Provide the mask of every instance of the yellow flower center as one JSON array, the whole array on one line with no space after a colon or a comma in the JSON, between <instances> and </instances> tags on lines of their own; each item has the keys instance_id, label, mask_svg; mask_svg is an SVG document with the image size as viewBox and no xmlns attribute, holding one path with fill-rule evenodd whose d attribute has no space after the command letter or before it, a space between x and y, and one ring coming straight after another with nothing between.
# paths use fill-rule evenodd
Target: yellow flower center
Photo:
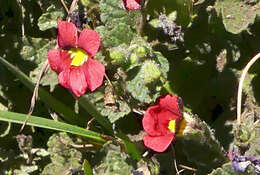
<instances>
[{"instance_id":1,"label":"yellow flower center","mask_svg":"<svg viewBox=\"0 0 260 175\"><path fill-rule=\"evenodd\" d=\"M87 62L88 56L88 54L83 50L79 48L73 48L69 50L69 52L71 56L72 60L71 65L74 66L81 66L86 60Z\"/></svg>"},{"instance_id":2,"label":"yellow flower center","mask_svg":"<svg viewBox=\"0 0 260 175\"><path fill-rule=\"evenodd\" d=\"M168 128L170 131L175 132L176 128L176 124L175 120L171 120L168 124Z\"/></svg>"}]
</instances>

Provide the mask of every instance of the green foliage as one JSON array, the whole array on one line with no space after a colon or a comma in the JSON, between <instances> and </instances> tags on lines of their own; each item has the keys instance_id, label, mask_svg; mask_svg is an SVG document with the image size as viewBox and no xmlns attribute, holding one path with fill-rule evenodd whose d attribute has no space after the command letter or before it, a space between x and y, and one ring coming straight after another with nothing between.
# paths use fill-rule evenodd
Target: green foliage
<instances>
[{"instance_id":1,"label":"green foliage","mask_svg":"<svg viewBox=\"0 0 260 175\"><path fill-rule=\"evenodd\" d=\"M42 175L55 174L64 173L69 170L72 166L74 168L72 169L77 169L81 167L81 163L82 156L81 152L80 152L74 148L73 149L70 145L74 144L74 143L70 137L65 133L60 133L58 134L53 134L49 139L48 144L47 142L48 147L48 151L50 154L51 163L47 165L44 169L42 173Z\"/></svg>"},{"instance_id":2,"label":"green foliage","mask_svg":"<svg viewBox=\"0 0 260 175\"><path fill-rule=\"evenodd\" d=\"M223 165L221 165L223 166L212 171L209 175L256 175L256 172L255 172L253 167L249 166L249 167L246 172L242 173L236 172L232 166L231 163L227 163Z\"/></svg>"},{"instance_id":3,"label":"green foliage","mask_svg":"<svg viewBox=\"0 0 260 175\"><path fill-rule=\"evenodd\" d=\"M248 30L249 25L254 23L257 12L257 7L259 7L259 3L254 6L254 5L247 4L246 2L234 0L225 0L223 1L219 0L217 1L216 2L215 7L218 13L222 15L222 19L226 30L232 33L237 34L243 31L244 30Z\"/></svg>"},{"instance_id":4,"label":"green foliage","mask_svg":"<svg viewBox=\"0 0 260 175\"><path fill-rule=\"evenodd\" d=\"M100 1L101 17L101 21L106 24L105 25L107 29L112 29L119 24L122 23L132 26L132 27L136 25L138 17L140 16L140 12L138 11L127 11L123 9L123 4L121 0L102 0Z\"/></svg>"},{"instance_id":5,"label":"green foliage","mask_svg":"<svg viewBox=\"0 0 260 175\"><path fill-rule=\"evenodd\" d=\"M93 175L92 170L88 161L86 160L84 160L83 165L85 175Z\"/></svg>"},{"instance_id":6,"label":"green foliage","mask_svg":"<svg viewBox=\"0 0 260 175\"><path fill-rule=\"evenodd\" d=\"M117 120L121 118L130 113L131 110L126 102L121 100L117 97L112 94L113 90L108 84L108 87L106 87L107 91L110 89L110 92L107 92L103 88L93 93L85 95L84 98L94 105L95 107L100 113L103 117L107 117L111 123L113 123ZM111 102L106 100L106 99L110 100L107 98L109 98L113 101Z\"/></svg>"},{"instance_id":7,"label":"green foliage","mask_svg":"<svg viewBox=\"0 0 260 175\"><path fill-rule=\"evenodd\" d=\"M130 47L137 48L132 50L138 51L138 48L142 50L147 50L148 53L143 56L138 56L138 53L132 53L130 56L129 61L133 63L126 71L127 78L126 79L126 89L130 92L133 97L141 102L148 103L155 101L155 99L161 95L161 90L164 83L167 78L167 73L169 69L168 62L166 58L162 56L161 52L153 52L149 46L145 46L141 47L144 43L136 42L134 41Z\"/></svg>"},{"instance_id":8,"label":"green foliage","mask_svg":"<svg viewBox=\"0 0 260 175\"><path fill-rule=\"evenodd\" d=\"M234 144L243 152L245 152L245 155L250 155L254 156L259 157L260 153L259 142L260 144L260 129L259 124L255 123L255 118L253 114L247 113L247 114L242 116L243 123L239 126L236 127L234 132L235 134L235 140Z\"/></svg>"},{"instance_id":9,"label":"green foliage","mask_svg":"<svg viewBox=\"0 0 260 175\"><path fill-rule=\"evenodd\" d=\"M177 144L176 150L177 150L181 149L186 156L188 160L196 164L199 173L203 173L203 174L207 173L213 168L215 168L219 166L228 161L228 159L226 156L224 151L219 142L216 138L212 129L204 122L200 120L197 116L193 116L192 118L186 119L188 122L188 128L184 130L184 136L180 137L176 144Z\"/></svg>"},{"instance_id":10,"label":"green foliage","mask_svg":"<svg viewBox=\"0 0 260 175\"><path fill-rule=\"evenodd\" d=\"M38 20L38 25L40 30L44 31L50 29L54 27L56 28L57 26L57 20L62 20L64 18L65 14L63 9L59 8L52 4L47 8L46 12L42 14Z\"/></svg>"},{"instance_id":11,"label":"green foliage","mask_svg":"<svg viewBox=\"0 0 260 175\"><path fill-rule=\"evenodd\" d=\"M114 29L108 30L105 28L107 27L101 26L96 28L96 30L100 33L101 37L103 40L105 46L108 47L114 47L124 43L127 44L129 44L131 41L134 35L134 34L131 30L130 26L123 23L120 23L113 28Z\"/></svg>"},{"instance_id":12,"label":"green foliage","mask_svg":"<svg viewBox=\"0 0 260 175\"><path fill-rule=\"evenodd\" d=\"M252 56L259 52L259 4L259 0L219 0L215 1L197 0L142 0L142 9L133 11L126 9L122 0L80 0L75 6L70 21L97 31L100 35L102 41L98 54L94 56L105 65L107 78L102 86L93 92L88 91L83 97L76 99L64 88L58 85L57 74L50 69L40 83L39 96L34 113L28 121L24 132L32 135L33 142L21 146L21 140L16 144L15 136L19 132L20 126L23 122L30 107L30 99L42 68L47 58L47 51L55 48L57 35L57 20L69 19L64 4L70 9L72 0L57 1L53 0L22 1L0 0L0 120L6 122L0 123L0 174L112 174L128 175L139 173L146 175L173 174L175 170L171 147L164 153L155 153L151 151L144 159L139 152L143 153L147 150L143 144L142 118L143 112L156 101L159 96L171 93L181 96L186 110L201 117L193 119L185 135L175 140L176 162L198 170L195 174L227 175L236 174L226 153L236 147L241 155L252 155L259 158L260 131L259 122L259 64L253 67L246 79L243 90L245 99L243 107L245 112L240 126L236 126L235 116L236 90L241 71ZM70 133L90 139L95 148L80 150L72 147L77 142L65 133L55 134L49 129ZM54 118L58 114L58 122L36 116L50 116ZM256 174L250 166L245 174ZM108 139L114 142L106 144L102 149L98 150ZM187 168L183 174L193 174ZM49 148L46 152L46 142ZM94 122L89 121L93 116Z\"/></svg>"},{"instance_id":13,"label":"green foliage","mask_svg":"<svg viewBox=\"0 0 260 175\"><path fill-rule=\"evenodd\" d=\"M23 41L23 45L21 51L21 57L26 61L30 61L30 62L35 64L36 68L33 69L35 70L30 71L30 78L34 81L32 82L36 83L38 79L38 75L39 75L46 59L47 54L48 50L53 49L55 46L55 40L50 41L42 38L40 38L24 37L22 43ZM57 77L56 73L52 71L48 71L47 75L46 76L40 83L44 86L50 86L51 89L55 89L53 88L58 84Z\"/></svg>"},{"instance_id":14,"label":"green foliage","mask_svg":"<svg viewBox=\"0 0 260 175\"><path fill-rule=\"evenodd\" d=\"M104 145L99 154L103 157L101 160L100 164L95 168L94 169L94 175L101 175L105 174L114 175L127 175L131 174L131 170L133 170L133 169L132 165L128 163L127 159L127 155L121 152L119 147L110 143L108 143Z\"/></svg>"}]
</instances>

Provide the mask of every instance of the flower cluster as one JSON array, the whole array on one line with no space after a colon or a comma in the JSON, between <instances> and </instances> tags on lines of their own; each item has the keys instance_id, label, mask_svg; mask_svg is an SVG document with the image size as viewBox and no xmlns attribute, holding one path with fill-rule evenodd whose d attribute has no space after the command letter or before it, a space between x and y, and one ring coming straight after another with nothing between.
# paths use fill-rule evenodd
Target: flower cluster
<instances>
[{"instance_id":1,"label":"flower cluster","mask_svg":"<svg viewBox=\"0 0 260 175\"><path fill-rule=\"evenodd\" d=\"M79 36L77 30L76 26L72 23L64 21L58 21L58 35L57 39L58 45L60 49L53 49L48 51L48 59L51 69L58 74L58 79L59 83L64 87L70 89L78 98L85 93L87 88L93 91L102 85L105 72L105 68L103 64L93 58L99 49L101 40L97 32L93 30L87 29L83 29Z\"/></svg>"},{"instance_id":2,"label":"flower cluster","mask_svg":"<svg viewBox=\"0 0 260 175\"><path fill-rule=\"evenodd\" d=\"M249 165L253 166L257 174L259 174L260 172L260 159L251 155L245 155L243 156L233 150L234 151L230 152L228 156L230 157L232 161L232 165L235 171L240 172L242 173L246 171Z\"/></svg>"},{"instance_id":3,"label":"flower cluster","mask_svg":"<svg viewBox=\"0 0 260 175\"><path fill-rule=\"evenodd\" d=\"M176 140L175 139L176 134L180 128L181 121L183 120L183 107L182 103L181 98L173 95L166 95L166 96L159 98L154 106L150 106L146 111L143 118L142 122L144 129L147 134L145 135L143 139L144 143L145 146L153 150L158 152L162 152L166 150L172 141Z\"/></svg>"}]
</instances>

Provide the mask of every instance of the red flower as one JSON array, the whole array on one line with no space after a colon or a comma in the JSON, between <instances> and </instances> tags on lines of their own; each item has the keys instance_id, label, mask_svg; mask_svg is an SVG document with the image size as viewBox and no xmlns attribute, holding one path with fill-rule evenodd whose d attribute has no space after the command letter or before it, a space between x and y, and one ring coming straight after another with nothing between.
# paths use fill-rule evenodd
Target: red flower
<instances>
[{"instance_id":1,"label":"red flower","mask_svg":"<svg viewBox=\"0 0 260 175\"><path fill-rule=\"evenodd\" d=\"M142 122L144 129L145 130L147 134L145 135L143 139L144 143L145 146L153 150L158 152L162 152L165 151L170 144L175 139L175 135L177 132L179 128L180 122L182 121L183 117L183 110L181 98L173 95L167 95L164 97L162 97L158 99L155 105L148 108L145 113Z\"/></svg>"},{"instance_id":2,"label":"red flower","mask_svg":"<svg viewBox=\"0 0 260 175\"><path fill-rule=\"evenodd\" d=\"M123 0L124 5L126 9L131 10L139 10L141 7L141 0Z\"/></svg>"},{"instance_id":3,"label":"red flower","mask_svg":"<svg viewBox=\"0 0 260 175\"><path fill-rule=\"evenodd\" d=\"M105 72L105 68L103 64L92 58L97 52L99 48L101 39L96 31L88 29L84 29L78 37L78 35L76 26L72 23L64 21L58 21L58 35L57 39L58 45L60 49L53 49L48 51L48 59L51 69L57 73L59 82L62 86L69 89L78 97L79 97L85 93L87 88L93 91L97 88L102 85Z\"/></svg>"}]
</instances>

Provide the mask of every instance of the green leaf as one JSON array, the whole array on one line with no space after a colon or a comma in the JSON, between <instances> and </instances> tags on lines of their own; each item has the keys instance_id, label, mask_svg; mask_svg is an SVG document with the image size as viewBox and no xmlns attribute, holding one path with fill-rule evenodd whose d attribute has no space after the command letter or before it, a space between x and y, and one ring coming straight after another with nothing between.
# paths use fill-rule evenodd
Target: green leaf
<instances>
[{"instance_id":1,"label":"green leaf","mask_svg":"<svg viewBox=\"0 0 260 175\"><path fill-rule=\"evenodd\" d=\"M190 0L174 0L176 1L170 0L162 0L160 1L149 1L149 2L147 7L148 13L156 18L159 16L156 14L162 13L168 15L174 13L175 10L177 13L176 23L179 25L181 25L183 27L187 27L191 21L192 13L193 9L192 8L192 1ZM155 23L157 22L155 21L154 21ZM153 13L156 12L158 13Z\"/></svg>"},{"instance_id":2,"label":"green leaf","mask_svg":"<svg viewBox=\"0 0 260 175\"><path fill-rule=\"evenodd\" d=\"M223 165L221 165L223 166L214 170L210 173L208 174L211 175L256 175L256 173L253 167L249 166L246 171L247 172L242 173L235 171L234 168L233 168L231 163L227 163Z\"/></svg>"},{"instance_id":3,"label":"green leaf","mask_svg":"<svg viewBox=\"0 0 260 175\"><path fill-rule=\"evenodd\" d=\"M113 95L113 92L103 92L105 91L109 91L110 87L106 87L104 91L104 89L105 88L99 88L101 89L95 91L95 92L84 95L84 99L85 98L93 104L94 104L96 108L104 118L108 118L111 123L113 123L119 119L125 116L131 112L131 110L127 103L124 101L118 98L117 96ZM112 103L106 104L105 99L106 98L111 98L115 100L114 103Z\"/></svg>"},{"instance_id":4,"label":"green leaf","mask_svg":"<svg viewBox=\"0 0 260 175\"><path fill-rule=\"evenodd\" d=\"M57 112L63 114L63 117L69 122L70 122L74 124L78 124L82 123L80 116L75 113L68 107L64 104L55 98L48 92L44 89L40 87L39 88L39 96L42 101L48 106L53 109ZM24 85L32 91L34 90L35 84L31 81L32 80L28 77L22 72L17 68L7 61L1 57L0 58L0 63L1 63L9 69Z\"/></svg>"},{"instance_id":5,"label":"green leaf","mask_svg":"<svg viewBox=\"0 0 260 175\"><path fill-rule=\"evenodd\" d=\"M98 123L106 129L109 133L113 134L112 124L98 111L95 105L91 99L87 98L85 94L84 97L83 95L79 100L79 104L90 114L95 118ZM115 135L122 139L125 145L125 149L128 154L132 156L134 157L132 158L139 160L140 156L140 155L136 148L134 144L129 141L128 137L121 132L117 132L119 133Z\"/></svg>"},{"instance_id":6,"label":"green leaf","mask_svg":"<svg viewBox=\"0 0 260 175\"><path fill-rule=\"evenodd\" d=\"M85 175L93 175L91 167L88 161L85 159L83 163L83 166Z\"/></svg>"},{"instance_id":7,"label":"green leaf","mask_svg":"<svg viewBox=\"0 0 260 175\"><path fill-rule=\"evenodd\" d=\"M140 15L140 12L138 11L127 11L123 9L123 2L120 0L102 0L100 1L101 17L101 21L106 24L105 25L107 29L112 29L117 25L120 23L124 23L133 27L136 23L137 20Z\"/></svg>"},{"instance_id":8,"label":"green leaf","mask_svg":"<svg viewBox=\"0 0 260 175\"><path fill-rule=\"evenodd\" d=\"M123 23L118 23L113 29L109 30L106 27L102 26L97 27L96 30L101 36L103 42L105 47L115 47L120 45L121 44L130 44L130 43L133 38L135 34L132 31L129 25L127 25Z\"/></svg>"},{"instance_id":9,"label":"green leaf","mask_svg":"<svg viewBox=\"0 0 260 175\"><path fill-rule=\"evenodd\" d=\"M21 55L24 60L32 62L36 64L39 64L45 61L46 60L47 52L49 49L54 48L56 44L54 40L51 41L46 39L40 38L36 38L24 36L22 39L22 44Z\"/></svg>"},{"instance_id":10,"label":"green leaf","mask_svg":"<svg viewBox=\"0 0 260 175\"><path fill-rule=\"evenodd\" d=\"M224 25L227 31L232 33L237 34L243 31L243 30L247 30L249 25L254 23L255 18L257 13L257 4L255 7L246 3L247 2L236 0L219 0L215 2L215 7L219 15L221 14Z\"/></svg>"},{"instance_id":11,"label":"green leaf","mask_svg":"<svg viewBox=\"0 0 260 175\"><path fill-rule=\"evenodd\" d=\"M228 162L228 159L222 147L219 142L216 138L213 131L205 122L200 120L197 116L191 116L187 114L184 114L184 117L187 123L183 133L183 136L179 137L176 141L176 150L180 151L182 150L188 161L192 162L196 164L198 168L198 172L202 174L208 173L212 168L216 168L224 163Z\"/></svg>"},{"instance_id":12,"label":"green leaf","mask_svg":"<svg viewBox=\"0 0 260 175\"><path fill-rule=\"evenodd\" d=\"M43 169L42 175L57 174L68 174L64 172L70 172L74 170L80 169L81 166L82 154L80 151L75 148L74 148L69 145L75 145L75 144L72 139L67 133L54 133L49 139L47 144L48 146L48 151L50 154L51 163L45 166L44 171Z\"/></svg>"},{"instance_id":13,"label":"green leaf","mask_svg":"<svg viewBox=\"0 0 260 175\"><path fill-rule=\"evenodd\" d=\"M112 126L110 122L103 116L101 114L97 109L94 103L92 103L90 99L88 99L85 95L80 98L79 99L79 103L90 115L94 117L99 124L105 128L108 132L112 134L113 132Z\"/></svg>"},{"instance_id":14,"label":"green leaf","mask_svg":"<svg viewBox=\"0 0 260 175\"><path fill-rule=\"evenodd\" d=\"M141 65L141 66L127 72L128 77L134 77L133 79L129 79L126 83L127 84L126 86L127 90L131 93L134 98L142 102L146 103L150 103L156 100L161 94L161 90L166 79L167 77L167 73L169 69L169 67L167 59L162 56L159 52L155 52L153 58L152 56L149 60L148 57Z\"/></svg>"},{"instance_id":15,"label":"green leaf","mask_svg":"<svg viewBox=\"0 0 260 175\"><path fill-rule=\"evenodd\" d=\"M57 27L57 20L62 20L64 18L65 14L64 10L62 8L58 8L53 4L48 7L46 12L42 14L38 20L38 25L40 30L43 31L50 29L54 27Z\"/></svg>"},{"instance_id":16,"label":"green leaf","mask_svg":"<svg viewBox=\"0 0 260 175\"><path fill-rule=\"evenodd\" d=\"M131 161L128 161L127 155L123 153L121 153L120 148L119 146L114 145L110 143L108 143L104 145L99 154L101 154L101 156L103 156L102 160L99 165L98 165L94 168L96 173L94 174L99 175L107 174L112 175L130 175L132 170L133 170L133 165L130 164Z\"/></svg>"},{"instance_id":17,"label":"green leaf","mask_svg":"<svg viewBox=\"0 0 260 175\"><path fill-rule=\"evenodd\" d=\"M23 37L23 45L21 53L22 59L29 61L32 63L36 64L36 68L30 71L30 77L33 82L36 83L38 79L38 75L40 74L43 64L44 65L46 58L48 50L54 48L56 44L55 40L50 41L42 38ZM57 76L55 72L49 70L41 82L41 85L46 86L50 86L51 92L54 88L58 83Z\"/></svg>"},{"instance_id":18,"label":"green leaf","mask_svg":"<svg viewBox=\"0 0 260 175\"><path fill-rule=\"evenodd\" d=\"M48 119L43 118L41 117L31 116L26 125L33 126L48 129L59 131L67 132L73 134L95 140L96 141L104 143L105 141L101 136L101 134L81 128L80 127L64 123ZM3 121L16 123L21 124L23 124L24 120L25 120L27 115L25 114L16 113L12 112L4 111L0 111L0 120Z\"/></svg>"},{"instance_id":19,"label":"green leaf","mask_svg":"<svg viewBox=\"0 0 260 175\"><path fill-rule=\"evenodd\" d=\"M123 139L126 151L126 152L130 154L133 159L137 161L141 160L141 158L140 154L133 143L129 140L129 138L122 133L119 133L118 136L122 139Z\"/></svg>"}]
</instances>

